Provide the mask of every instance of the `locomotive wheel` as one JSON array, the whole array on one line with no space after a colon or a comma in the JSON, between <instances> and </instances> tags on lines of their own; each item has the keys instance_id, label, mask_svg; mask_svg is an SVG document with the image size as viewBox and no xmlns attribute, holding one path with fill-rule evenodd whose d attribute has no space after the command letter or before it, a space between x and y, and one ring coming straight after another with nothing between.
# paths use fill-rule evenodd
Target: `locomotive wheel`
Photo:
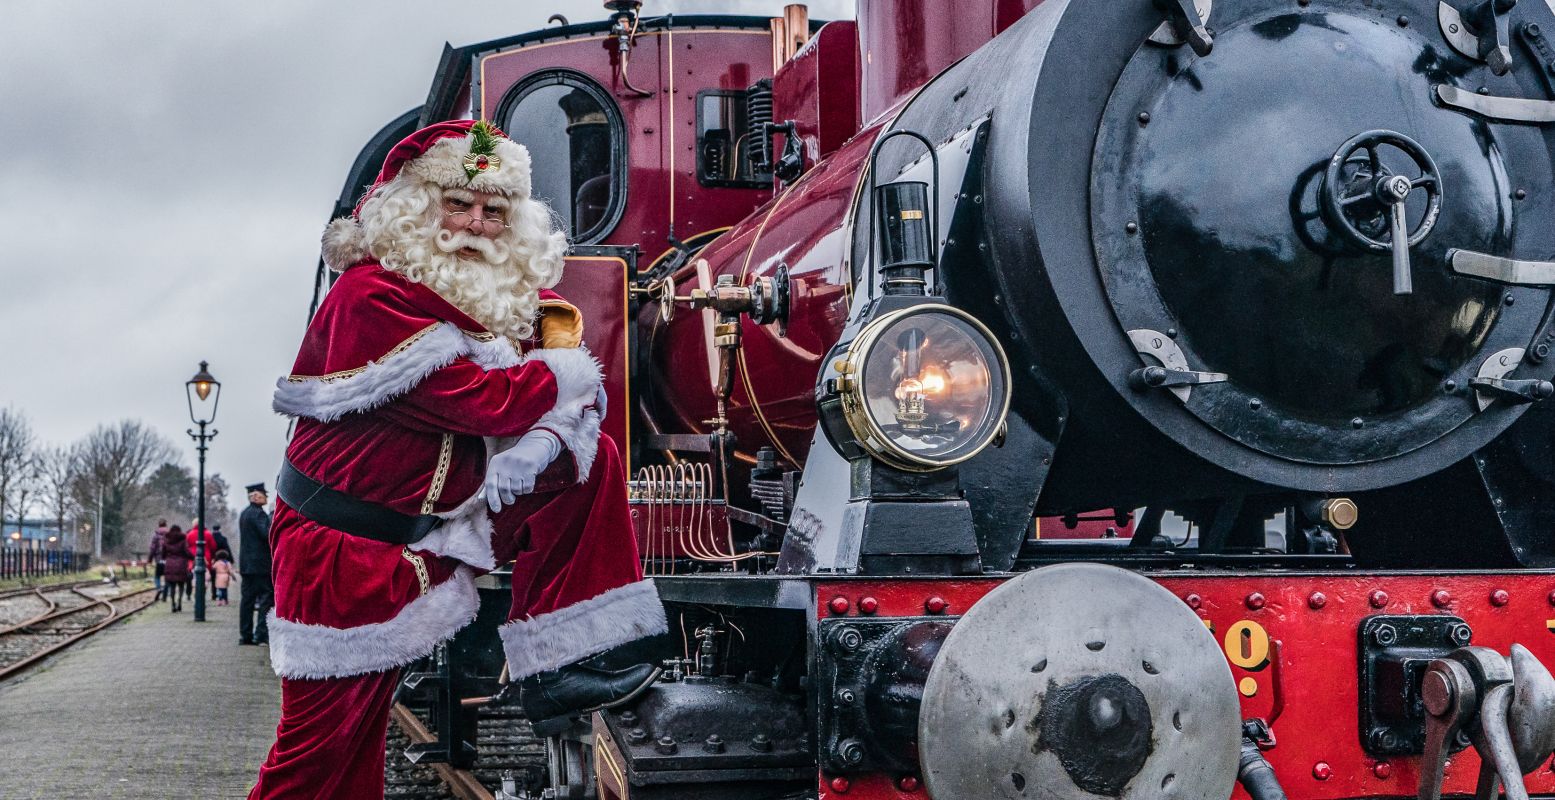
<instances>
[{"instance_id":1,"label":"locomotive wheel","mask_svg":"<svg viewBox=\"0 0 1555 800\"><path fill-rule=\"evenodd\" d=\"M1230 797L1237 772L1241 736L1239 699L1225 657L1197 615L1163 587L1132 572L1096 564L1061 564L1029 572L1000 586L970 609L948 635L925 684L918 734L923 776L931 796L946 798L1040 798L1044 800L1083 800L1096 797L1209 799Z\"/></svg>"}]
</instances>

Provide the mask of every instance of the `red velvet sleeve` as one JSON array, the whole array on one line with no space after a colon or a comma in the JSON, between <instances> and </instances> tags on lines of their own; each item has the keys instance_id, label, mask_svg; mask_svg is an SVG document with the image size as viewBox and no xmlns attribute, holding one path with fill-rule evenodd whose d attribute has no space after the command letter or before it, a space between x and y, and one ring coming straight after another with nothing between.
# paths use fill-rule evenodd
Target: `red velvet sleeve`
<instances>
[{"instance_id":1,"label":"red velvet sleeve","mask_svg":"<svg viewBox=\"0 0 1555 800\"><path fill-rule=\"evenodd\" d=\"M466 358L461 358L435 371L410 390L378 411L394 421L411 429L435 433L450 433L500 437L522 435L556 404L558 395L555 378L544 363L531 361L506 369L486 370Z\"/></svg>"}]
</instances>

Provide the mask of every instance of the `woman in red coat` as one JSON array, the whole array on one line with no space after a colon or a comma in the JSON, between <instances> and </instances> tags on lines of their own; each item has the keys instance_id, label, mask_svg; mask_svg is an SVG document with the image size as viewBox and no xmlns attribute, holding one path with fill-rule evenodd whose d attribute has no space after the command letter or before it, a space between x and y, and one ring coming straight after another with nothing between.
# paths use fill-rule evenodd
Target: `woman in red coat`
<instances>
[{"instance_id":1,"label":"woman in red coat","mask_svg":"<svg viewBox=\"0 0 1555 800\"><path fill-rule=\"evenodd\" d=\"M165 537L163 547L164 563L164 580L169 587L169 595L171 599L171 610L175 613L181 612L182 601L192 576L192 560L185 546L185 535L179 526L174 525L168 531Z\"/></svg>"}]
</instances>

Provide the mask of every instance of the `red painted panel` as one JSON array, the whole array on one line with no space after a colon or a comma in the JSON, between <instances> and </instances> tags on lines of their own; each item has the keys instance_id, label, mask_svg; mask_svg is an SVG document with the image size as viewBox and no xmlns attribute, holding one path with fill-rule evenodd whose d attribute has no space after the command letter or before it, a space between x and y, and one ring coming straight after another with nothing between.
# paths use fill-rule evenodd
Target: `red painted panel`
<instances>
[{"instance_id":1,"label":"red painted panel","mask_svg":"<svg viewBox=\"0 0 1555 800\"><path fill-rule=\"evenodd\" d=\"M853 21L838 21L825 24L798 53L779 70L773 81L773 116L776 121L795 120L804 146L806 163L813 164L836 150L859 130L858 83L859 77L857 27Z\"/></svg>"},{"instance_id":2,"label":"red painted panel","mask_svg":"<svg viewBox=\"0 0 1555 800\"><path fill-rule=\"evenodd\" d=\"M867 123L876 119L945 68L991 39L994 32L995 0L859 0L857 14L861 54L861 119Z\"/></svg>"},{"instance_id":3,"label":"red painted panel","mask_svg":"<svg viewBox=\"0 0 1555 800\"><path fill-rule=\"evenodd\" d=\"M1451 614L1465 619L1474 630L1474 643L1506 653L1513 641L1529 648L1545 665L1555 665L1555 609L1551 602L1555 574L1331 574L1189 575L1177 573L1152 576L1203 616L1224 647L1224 633L1243 619L1256 623L1274 644L1269 664L1253 670L1231 665L1234 680L1252 679L1257 692L1242 699L1243 717L1269 717L1282 706L1272 725L1279 744L1265 754L1292 800L1414 797L1418 779L1418 756L1378 760L1366 755L1360 744L1357 677L1359 623L1372 614ZM844 581L815 583L817 615L830 616L829 601L838 596L849 600L849 615L857 616L862 598L873 598L877 616L923 615L926 602L937 596L948 602L947 614L963 613L1002 581L990 578L970 580L946 579ZM853 776L848 793L835 793L821 777L821 797L833 800L900 800L894 775ZM1445 793L1472 793L1480 763L1471 749L1454 757L1446 776ZM1544 767L1526 778L1531 793L1555 793L1555 767ZM1439 608L1432 599L1438 589L1452 596L1445 608ZM1498 607L1491 598L1499 590L1507 593L1508 602ZM1327 779L1318 779L1318 763L1328 764ZM1380 608L1373 605L1374 592L1385 592ZM1231 797L1246 800L1247 796L1239 787Z\"/></svg>"},{"instance_id":4,"label":"red painted panel","mask_svg":"<svg viewBox=\"0 0 1555 800\"><path fill-rule=\"evenodd\" d=\"M621 258L588 256L567 257L562 279L555 288L567 301L579 309L584 319L584 343L603 367L607 398L607 415L601 429L615 439L623 454L628 450L630 414L626 413L628 398L627 284L626 264Z\"/></svg>"}]
</instances>

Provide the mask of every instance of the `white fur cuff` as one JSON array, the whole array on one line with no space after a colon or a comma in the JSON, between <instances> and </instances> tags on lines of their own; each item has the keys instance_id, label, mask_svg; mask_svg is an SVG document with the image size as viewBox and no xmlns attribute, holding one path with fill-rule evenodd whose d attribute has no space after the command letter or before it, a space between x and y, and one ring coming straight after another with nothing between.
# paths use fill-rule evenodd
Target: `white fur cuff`
<instances>
[{"instance_id":1,"label":"white fur cuff","mask_svg":"<svg viewBox=\"0 0 1555 800\"><path fill-rule=\"evenodd\" d=\"M496 568L492 544L493 528L486 501L476 494L451 511L438 515L446 521L411 548L455 559L474 567L488 571Z\"/></svg>"},{"instance_id":2,"label":"white fur cuff","mask_svg":"<svg viewBox=\"0 0 1555 800\"><path fill-rule=\"evenodd\" d=\"M668 631L664 608L651 579L638 581L606 592L595 597L530 619L511 621L499 629L511 678L517 680L545 671L559 668L630 642Z\"/></svg>"},{"instance_id":3,"label":"white fur cuff","mask_svg":"<svg viewBox=\"0 0 1555 800\"><path fill-rule=\"evenodd\" d=\"M384 622L346 628L301 623L279 618L272 609L268 618L271 666L279 677L291 679L318 679L343 677L378 672L401 666L431 653L437 645L450 639L476 616L480 604L472 570L461 565L450 578L408 604L394 617Z\"/></svg>"},{"instance_id":4,"label":"white fur cuff","mask_svg":"<svg viewBox=\"0 0 1555 800\"><path fill-rule=\"evenodd\" d=\"M444 322L430 327L415 337L399 351L376 362L370 362L356 374L331 378L299 376L278 379L272 405L274 410L285 415L310 418L330 423L349 413L373 409L410 390L433 372L447 365L468 352L470 339L451 323Z\"/></svg>"},{"instance_id":5,"label":"white fur cuff","mask_svg":"<svg viewBox=\"0 0 1555 800\"><path fill-rule=\"evenodd\" d=\"M602 419L597 409L592 408L602 381L601 366L585 348L574 348L538 349L527 354L527 359L541 361L551 370L557 385L557 401L551 410L541 417L535 426L553 430L572 454L577 467L577 482L587 481L595 458Z\"/></svg>"}]
</instances>

